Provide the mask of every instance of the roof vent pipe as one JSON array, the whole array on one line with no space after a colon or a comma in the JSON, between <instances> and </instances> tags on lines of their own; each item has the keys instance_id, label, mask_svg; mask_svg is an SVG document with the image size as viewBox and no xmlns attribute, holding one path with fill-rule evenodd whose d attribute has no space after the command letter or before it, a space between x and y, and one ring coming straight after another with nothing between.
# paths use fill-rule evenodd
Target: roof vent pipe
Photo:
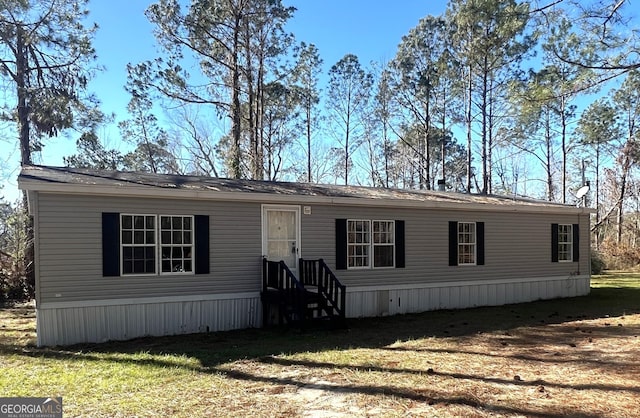
<instances>
[{"instance_id":1,"label":"roof vent pipe","mask_svg":"<svg viewBox=\"0 0 640 418\"><path fill-rule=\"evenodd\" d=\"M438 191L445 191L445 187L446 183L445 184L445 179L438 179L437 181L437 185Z\"/></svg>"}]
</instances>

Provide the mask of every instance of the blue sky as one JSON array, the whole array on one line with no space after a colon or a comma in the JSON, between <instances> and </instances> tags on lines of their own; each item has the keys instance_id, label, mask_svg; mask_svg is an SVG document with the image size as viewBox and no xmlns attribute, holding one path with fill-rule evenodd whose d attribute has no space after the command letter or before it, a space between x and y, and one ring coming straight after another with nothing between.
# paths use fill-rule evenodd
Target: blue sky
<instances>
[{"instance_id":1,"label":"blue sky","mask_svg":"<svg viewBox=\"0 0 640 418\"><path fill-rule=\"evenodd\" d=\"M284 4L298 8L287 29L295 34L297 40L316 44L324 63L325 72L345 54L350 53L357 55L363 65L373 61L387 61L394 56L396 48L402 37L426 15L443 13L446 7L446 1L406 0L388 1L354 0L284 0ZM102 102L102 108L105 113L114 113L117 121L127 119L126 108L129 98L123 87L126 81L126 65L155 57L156 49L152 32L153 28L144 15L144 11L152 1L148 0L90 0L90 21L97 23L100 27L93 43L98 55L98 64L106 68L91 81L90 88ZM11 200L17 197L16 178L18 172L19 152L13 143L0 142L0 159L6 166L1 173L5 179L4 196ZM36 157L34 162L49 165L62 165L62 157L75 153L75 140L63 137L48 141L41 155ZM102 130L100 134L108 146L118 148L119 136L115 128Z\"/></svg>"}]
</instances>

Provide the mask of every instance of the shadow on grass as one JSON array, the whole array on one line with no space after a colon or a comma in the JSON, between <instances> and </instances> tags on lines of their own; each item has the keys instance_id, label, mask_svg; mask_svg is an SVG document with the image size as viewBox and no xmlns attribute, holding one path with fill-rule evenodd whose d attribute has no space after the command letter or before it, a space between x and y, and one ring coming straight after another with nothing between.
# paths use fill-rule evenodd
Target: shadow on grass
<instances>
[{"instance_id":1,"label":"shadow on grass","mask_svg":"<svg viewBox=\"0 0 640 418\"><path fill-rule=\"evenodd\" d=\"M303 380L290 377L267 377L244 371L226 369L225 364L244 359L287 367L301 367L330 369L343 368L358 370L429 375L507 385L534 386L540 385L579 390L588 389L603 391L629 391L631 396L638 396L640 389L613 385L574 385L541 381L515 381L471 374L445 373L435 370L409 370L390 367L375 367L352 364L345 365L323 362L289 360L276 357L285 354L357 348L412 351L407 347L391 347L395 342L429 338L458 338L488 333L500 343L518 347L517 354L482 353L471 350L442 350L442 352L511 358L545 363L586 363L603 371L632 367L635 363L599 358L597 347L581 353L579 345L585 338L627 338L639 335L639 328L616 326L615 317L640 313L640 289L604 287L593 288L589 296L493 307L439 311L390 317L350 320L348 330L332 331L301 332L279 328L271 329L257 329L153 338L143 338L122 342L77 345L60 348L38 348L0 341L0 354L100 362L109 361L158 367L183 368L203 373L221 373L231 379L304 387L314 387ZM530 410L514 409L505 405L485 405L473 399L451 396L435 391L416 391L390 385L320 385L319 389L338 393L381 394L424 402L454 404L487 409L497 412L530 416L562 416ZM570 355L529 355L525 348L542 344L553 346L567 346L577 349ZM610 327L572 326L572 321L604 318L613 319ZM187 356L198 360L199 365L185 365L165 355ZM153 356L141 358L132 355L143 353ZM435 352L439 351L420 348L413 351ZM598 416L577 411L578 416Z\"/></svg>"},{"instance_id":2,"label":"shadow on grass","mask_svg":"<svg viewBox=\"0 0 640 418\"><path fill-rule=\"evenodd\" d=\"M459 310L445 310L386 317L351 319L347 330L302 332L285 328L253 329L162 337L147 337L124 341L116 341L98 344L81 344L65 347L42 348L26 347L0 339L0 353L20 351L27 355L48 356L59 358L81 356L85 357L91 353L113 353L128 354L144 352L152 354L178 354L198 358L203 366L208 367L232 361L287 353L323 351L329 349L370 348L384 348L396 342L431 337L462 337L476 334L511 330L515 328L561 324L572 321L621 316L640 313L640 289L594 288L588 296L532 302L520 304ZM510 344L540 344L540 337L554 344L563 343L572 344L569 330L574 330L578 334L587 334L594 331L583 326L578 329L570 326L566 329L555 326L540 334L530 336L533 340L508 338ZM639 334L640 330L618 326L612 318L612 327L596 329L610 337L626 337Z\"/></svg>"},{"instance_id":3,"label":"shadow on grass","mask_svg":"<svg viewBox=\"0 0 640 418\"><path fill-rule=\"evenodd\" d=\"M385 367L368 365L344 364L337 365L333 363L286 359L274 357L266 357L258 360L263 363L276 364L281 366L292 367L299 366L309 368L314 368L331 369L342 368L359 371L368 372L395 373L447 377L458 379L480 381L487 383L494 383L507 385L526 386L536 387L541 385L547 387L581 390L621 391L630 392L630 395L640 394L640 388L615 385L589 384L572 385L546 381L541 379L537 379L529 381L521 380L511 380L500 378L480 376L471 374L441 372L433 369L422 370L414 369L407 369L392 367Z\"/></svg>"},{"instance_id":4,"label":"shadow on grass","mask_svg":"<svg viewBox=\"0 0 640 418\"><path fill-rule=\"evenodd\" d=\"M530 409L510 407L506 405L500 405L492 403L484 403L477 400L462 396L452 397L447 393L430 389L409 389L387 385L337 385L322 383L307 384L293 378L266 377L234 370L227 372L226 376L234 379L248 381L266 383L276 385L286 385L323 390L327 392L331 392L388 396L407 399L432 405L437 404L458 405L487 410L495 413L510 414L515 414L519 416L557 418L566 417L568 413L554 413L546 411L538 411ZM601 417L599 414L577 411L570 416L589 418Z\"/></svg>"}]
</instances>

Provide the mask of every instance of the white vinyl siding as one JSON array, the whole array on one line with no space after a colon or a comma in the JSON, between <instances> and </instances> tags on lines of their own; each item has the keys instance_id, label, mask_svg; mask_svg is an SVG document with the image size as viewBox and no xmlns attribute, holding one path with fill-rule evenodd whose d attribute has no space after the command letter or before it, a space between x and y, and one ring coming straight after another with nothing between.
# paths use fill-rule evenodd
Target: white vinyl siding
<instances>
[{"instance_id":1,"label":"white vinyl siding","mask_svg":"<svg viewBox=\"0 0 640 418\"><path fill-rule=\"evenodd\" d=\"M213 295L243 292L260 292L261 286L262 223L260 202L226 202L192 199L161 199L112 196L59 195L36 193L37 215L35 220L39 235L40 296L43 303L146 297L179 297L191 295ZM323 258L333 270L336 265L335 219L402 219L406 221L405 241L406 268L400 269L379 268L334 270L340 280L349 289L366 286L413 285L475 281L520 279L526 267L526 277L567 277L574 271L589 272L589 256L580 257L578 264L550 262L550 242L549 225L553 223L568 224L576 222L576 216L570 215L519 212L461 211L456 214L443 209L369 208L314 204L311 215L301 215L302 237L304 242L303 259ZM167 215L202 214L210 218L210 274L164 274L149 276L104 277L102 273L101 212L138 213L146 214L155 212ZM483 221L491 226L485 233L485 258L497 261L471 273L465 268L453 269L448 265L449 254L447 245L448 223L454 214L462 222ZM588 236L588 214L578 218L583 236ZM589 254L588 238L579 240L581 255Z\"/></svg>"}]
</instances>

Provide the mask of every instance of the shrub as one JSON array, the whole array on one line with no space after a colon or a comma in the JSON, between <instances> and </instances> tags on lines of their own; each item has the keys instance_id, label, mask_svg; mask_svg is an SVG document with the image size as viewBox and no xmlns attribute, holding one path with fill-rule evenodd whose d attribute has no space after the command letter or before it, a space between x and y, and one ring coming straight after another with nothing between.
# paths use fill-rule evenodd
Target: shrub
<instances>
[{"instance_id":1,"label":"shrub","mask_svg":"<svg viewBox=\"0 0 640 418\"><path fill-rule=\"evenodd\" d=\"M23 301L28 299L33 295L25 277L24 272L18 265L6 262L0 262L0 303L6 301Z\"/></svg>"},{"instance_id":2,"label":"shrub","mask_svg":"<svg viewBox=\"0 0 640 418\"><path fill-rule=\"evenodd\" d=\"M640 265L640 249L626 244L619 244L612 240L605 240L600 246L599 251L599 255L604 263L606 269L615 270L632 270L637 269Z\"/></svg>"},{"instance_id":3,"label":"shrub","mask_svg":"<svg viewBox=\"0 0 640 418\"><path fill-rule=\"evenodd\" d=\"M602 273L606 266L605 262L601 253L597 251L593 250L591 252L591 274L595 274L597 275Z\"/></svg>"}]
</instances>

